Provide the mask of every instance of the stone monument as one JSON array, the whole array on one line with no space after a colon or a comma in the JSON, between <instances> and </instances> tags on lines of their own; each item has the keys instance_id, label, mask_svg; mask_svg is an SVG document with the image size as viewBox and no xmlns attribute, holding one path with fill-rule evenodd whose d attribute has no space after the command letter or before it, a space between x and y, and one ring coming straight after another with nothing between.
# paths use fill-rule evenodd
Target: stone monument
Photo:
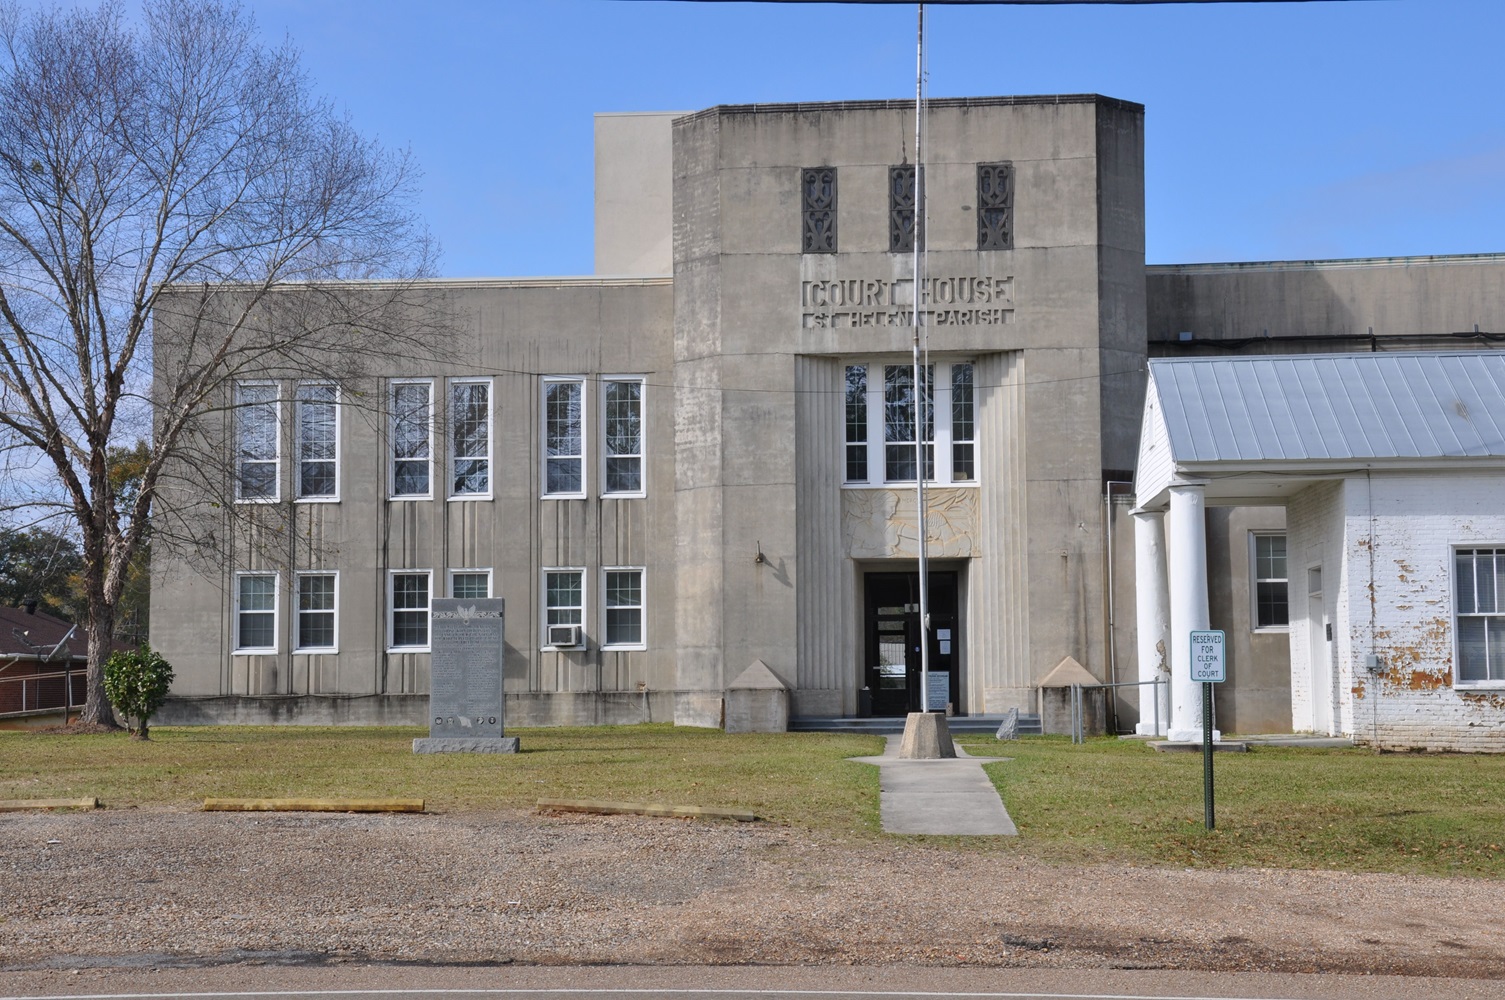
<instances>
[{"instance_id":1,"label":"stone monument","mask_svg":"<svg viewBox=\"0 0 1505 1000\"><path fill-rule=\"evenodd\" d=\"M517 753L519 739L503 736L504 601L500 599L433 599L431 610L430 637L431 659L430 688L430 737L414 739L414 753L466 752L481 753Z\"/></svg>"}]
</instances>

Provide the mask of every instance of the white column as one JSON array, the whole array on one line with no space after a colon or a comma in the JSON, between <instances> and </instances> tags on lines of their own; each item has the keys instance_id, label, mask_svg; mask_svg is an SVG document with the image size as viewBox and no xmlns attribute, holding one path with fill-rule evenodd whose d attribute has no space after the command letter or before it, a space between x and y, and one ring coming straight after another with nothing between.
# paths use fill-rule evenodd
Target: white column
<instances>
[{"instance_id":1,"label":"white column","mask_svg":"<svg viewBox=\"0 0 1505 1000\"><path fill-rule=\"evenodd\" d=\"M1175 742L1203 740L1202 686L1190 679L1190 631L1209 629L1204 486L1200 484L1185 484L1170 487L1169 538L1169 575L1171 690L1171 716L1168 739ZM1214 730L1213 740L1221 736Z\"/></svg>"},{"instance_id":2,"label":"white column","mask_svg":"<svg viewBox=\"0 0 1505 1000\"><path fill-rule=\"evenodd\" d=\"M1168 577L1165 543L1165 516L1163 511L1135 510L1133 514L1135 529L1136 619L1140 718L1135 731L1137 735L1158 736L1166 733L1170 718L1168 688L1165 684L1154 685L1148 682L1167 679L1169 675L1170 631Z\"/></svg>"}]
</instances>

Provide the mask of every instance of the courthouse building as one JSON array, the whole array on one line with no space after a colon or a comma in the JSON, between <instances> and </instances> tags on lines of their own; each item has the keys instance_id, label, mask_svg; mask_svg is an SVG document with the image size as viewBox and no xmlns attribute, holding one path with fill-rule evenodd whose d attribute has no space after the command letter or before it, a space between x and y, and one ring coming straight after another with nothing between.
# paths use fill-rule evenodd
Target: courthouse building
<instances>
[{"instance_id":1,"label":"courthouse building","mask_svg":"<svg viewBox=\"0 0 1505 1000\"><path fill-rule=\"evenodd\" d=\"M228 504L192 513L225 549L214 561L154 552L152 639L178 672L166 718L181 721L422 721L426 716L429 603L438 596L505 598L508 724L659 722L719 726L728 689L757 662L785 684L794 718L903 714L919 704L918 523L914 479L925 466L931 574L930 668L945 677L944 700L960 716L1037 711L1042 679L1069 657L1102 682L1136 681L1133 488L1149 356L1488 347L1505 324L1505 260L1495 256L1145 267L1143 107L1096 95L931 100L926 107L924 271L916 290L914 105L899 101L717 107L693 113L597 117L595 276L434 281L431 290L462 323L475 349L437 363L401 360L356 386L293 378L240 380L216 417L229 445ZM1248 732L1310 728L1292 719L1283 507L1220 507L1207 512L1213 626L1230 632L1230 681L1219 693L1220 728ZM916 296L928 343L925 442L916 454L911 315ZM1116 727L1133 729L1140 699L1130 687L1111 700Z\"/></svg>"}]
</instances>

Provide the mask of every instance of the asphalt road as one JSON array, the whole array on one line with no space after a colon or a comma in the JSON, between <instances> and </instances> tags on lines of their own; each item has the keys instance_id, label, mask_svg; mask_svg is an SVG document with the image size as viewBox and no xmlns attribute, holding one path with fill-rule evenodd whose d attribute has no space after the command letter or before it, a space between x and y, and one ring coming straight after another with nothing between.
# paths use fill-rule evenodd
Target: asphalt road
<instances>
[{"instance_id":1,"label":"asphalt road","mask_svg":"<svg viewBox=\"0 0 1505 1000\"><path fill-rule=\"evenodd\" d=\"M184 1000L218 998L294 1000L675 1000L1023 1000L1481 1000L1505 996L1505 981L1404 977L1177 972L1172 970L1108 970L1082 971L890 967L596 967L334 965L315 967L231 965L188 969L87 969L0 973L0 1000L82 998L94 1000Z\"/></svg>"}]
</instances>

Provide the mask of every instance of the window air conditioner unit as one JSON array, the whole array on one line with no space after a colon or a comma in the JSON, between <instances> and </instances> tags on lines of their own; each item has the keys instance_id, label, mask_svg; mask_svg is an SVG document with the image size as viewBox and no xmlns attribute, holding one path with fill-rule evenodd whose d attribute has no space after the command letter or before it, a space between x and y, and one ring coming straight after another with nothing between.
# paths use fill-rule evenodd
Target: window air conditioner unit
<instances>
[{"instance_id":1,"label":"window air conditioner unit","mask_svg":"<svg viewBox=\"0 0 1505 1000\"><path fill-rule=\"evenodd\" d=\"M582 645L581 625L547 625L547 639L549 645L558 648L578 647Z\"/></svg>"}]
</instances>

